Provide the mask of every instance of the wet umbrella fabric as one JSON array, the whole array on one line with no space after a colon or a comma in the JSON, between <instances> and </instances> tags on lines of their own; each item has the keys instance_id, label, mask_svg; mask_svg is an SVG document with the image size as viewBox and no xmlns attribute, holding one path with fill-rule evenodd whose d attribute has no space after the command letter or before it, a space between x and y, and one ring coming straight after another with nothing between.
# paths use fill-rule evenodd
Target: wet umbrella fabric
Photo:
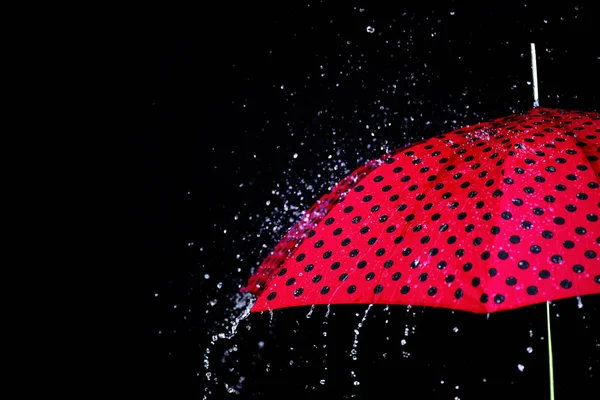
<instances>
[{"instance_id":1,"label":"wet umbrella fabric","mask_svg":"<svg viewBox=\"0 0 600 400\"><path fill-rule=\"evenodd\" d=\"M600 113L535 108L526 113L513 115L450 132L389 153L362 166L340 182L307 211L302 220L289 231L251 277L245 290L258 295L253 312L286 307L317 304L405 304L441 307L480 313L506 310L546 301L600 292Z\"/></svg>"}]
</instances>

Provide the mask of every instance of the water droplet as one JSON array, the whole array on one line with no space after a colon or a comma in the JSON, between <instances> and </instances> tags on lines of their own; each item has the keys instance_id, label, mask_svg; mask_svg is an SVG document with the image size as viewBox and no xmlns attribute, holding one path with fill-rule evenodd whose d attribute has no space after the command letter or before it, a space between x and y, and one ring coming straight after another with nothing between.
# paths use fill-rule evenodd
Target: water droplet
<instances>
[{"instance_id":1,"label":"water droplet","mask_svg":"<svg viewBox=\"0 0 600 400\"><path fill-rule=\"evenodd\" d=\"M368 33L374 33L375 29L374 27L368 26L366 29Z\"/></svg>"},{"instance_id":2,"label":"water droplet","mask_svg":"<svg viewBox=\"0 0 600 400\"><path fill-rule=\"evenodd\" d=\"M526 349L528 353L532 353L533 350L532 347L527 347L527 349Z\"/></svg>"},{"instance_id":3,"label":"water droplet","mask_svg":"<svg viewBox=\"0 0 600 400\"><path fill-rule=\"evenodd\" d=\"M523 372L525 367L523 366L525 365L519 364L518 367L519 371Z\"/></svg>"}]
</instances>

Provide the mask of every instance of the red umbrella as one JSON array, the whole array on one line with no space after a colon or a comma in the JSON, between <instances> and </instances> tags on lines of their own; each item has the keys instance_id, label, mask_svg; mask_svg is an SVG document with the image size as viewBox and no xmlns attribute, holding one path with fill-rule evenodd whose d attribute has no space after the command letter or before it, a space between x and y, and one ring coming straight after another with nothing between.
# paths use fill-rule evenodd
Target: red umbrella
<instances>
[{"instance_id":1,"label":"red umbrella","mask_svg":"<svg viewBox=\"0 0 600 400\"><path fill-rule=\"evenodd\" d=\"M398 149L360 167L316 203L279 243L250 279L247 290L259 296L251 311L314 304L405 304L443 307L480 313L501 311L551 300L600 292L600 161L600 113L535 108L526 113L506 117L434 137L407 148Z\"/></svg>"},{"instance_id":2,"label":"red umbrella","mask_svg":"<svg viewBox=\"0 0 600 400\"><path fill-rule=\"evenodd\" d=\"M245 289L258 297L251 311L256 312L294 306L321 304L404 304L441 307L480 313L495 312L568 297L600 293L600 113L539 108L534 47L532 43L532 63L534 87L534 108L526 113L512 115L440 135L391 152L362 166L340 182L307 211L300 222L293 227L258 268ZM549 306L547 306L551 394L554 399Z\"/></svg>"}]
</instances>

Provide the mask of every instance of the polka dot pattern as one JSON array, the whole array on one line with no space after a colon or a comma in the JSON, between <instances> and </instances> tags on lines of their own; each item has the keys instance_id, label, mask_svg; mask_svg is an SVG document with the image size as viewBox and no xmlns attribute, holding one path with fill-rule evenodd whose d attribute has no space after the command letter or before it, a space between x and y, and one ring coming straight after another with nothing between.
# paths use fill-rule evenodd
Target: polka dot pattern
<instances>
[{"instance_id":1,"label":"polka dot pattern","mask_svg":"<svg viewBox=\"0 0 600 400\"><path fill-rule=\"evenodd\" d=\"M322 197L287 234L258 268L245 289L258 297L251 311L315 304L406 304L442 307L481 313L505 310L551 300L600 292L600 113L537 108L526 113L514 115L447 133L389 153L362 166L336 185L330 193Z\"/></svg>"}]
</instances>

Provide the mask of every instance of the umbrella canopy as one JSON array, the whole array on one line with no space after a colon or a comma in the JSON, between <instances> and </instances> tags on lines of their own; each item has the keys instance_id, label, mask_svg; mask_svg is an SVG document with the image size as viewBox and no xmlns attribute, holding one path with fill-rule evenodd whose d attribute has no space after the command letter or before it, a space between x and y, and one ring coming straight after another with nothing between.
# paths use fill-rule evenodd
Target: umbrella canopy
<instances>
[{"instance_id":1,"label":"umbrella canopy","mask_svg":"<svg viewBox=\"0 0 600 400\"><path fill-rule=\"evenodd\" d=\"M600 113L535 108L526 113L513 115L447 133L392 152L361 166L309 209L300 222L293 227L258 268L245 289L257 296L253 312L286 307L317 304L405 304L441 307L480 313L500 311L552 300L600 292Z\"/></svg>"}]
</instances>

